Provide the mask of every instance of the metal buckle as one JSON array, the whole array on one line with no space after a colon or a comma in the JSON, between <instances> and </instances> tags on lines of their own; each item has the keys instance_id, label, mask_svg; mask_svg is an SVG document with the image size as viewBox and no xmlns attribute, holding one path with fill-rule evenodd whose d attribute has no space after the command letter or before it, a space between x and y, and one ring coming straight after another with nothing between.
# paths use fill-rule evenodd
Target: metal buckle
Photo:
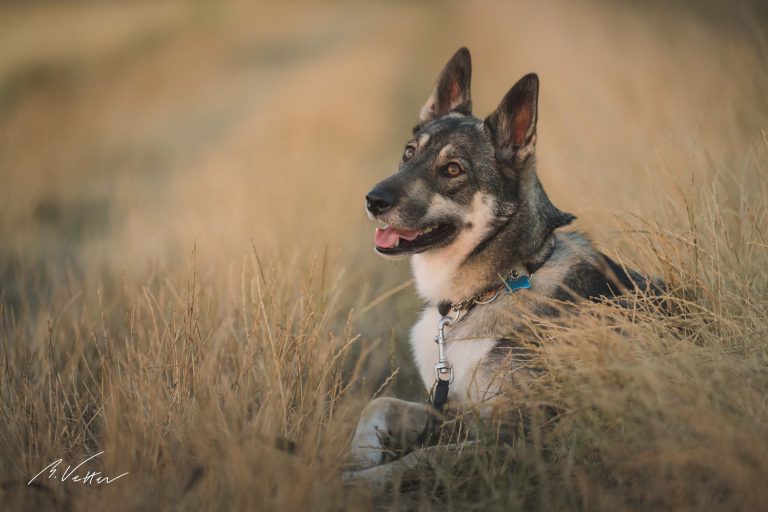
<instances>
[{"instance_id":1,"label":"metal buckle","mask_svg":"<svg viewBox=\"0 0 768 512\"><path fill-rule=\"evenodd\" d=\"M454 379L453 368L445 362L438 362L435 366L435 375L436 381L447 380L449 384L453 382ZM448 379L443 378L440 376L446 374L448 375Z\"/></svg>"}]
</instances>

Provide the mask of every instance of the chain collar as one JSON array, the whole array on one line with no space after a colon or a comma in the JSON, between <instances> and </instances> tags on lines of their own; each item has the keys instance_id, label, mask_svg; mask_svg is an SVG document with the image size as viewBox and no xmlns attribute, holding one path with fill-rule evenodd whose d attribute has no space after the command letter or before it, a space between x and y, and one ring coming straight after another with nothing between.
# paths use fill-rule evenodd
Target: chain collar
<instances>
[{"instance_id":1,"label":"chain collar","mask_svg":"<svg viewBox=\"0 0 768 512\"><path fill-rule=\"evenodd\" d=\"M471 297L455 303L451 303L447 301L438 304L438 310L441 316L446 316L452 311L456 313L455 321L465 313L477 305L485 305L494 302L498 297L501 291L506 289L510 292L522 288L530 288L529 276L525 275L521 276L517 270L512 270L507 277L501 279L501 284L486 289Z\"/></svg>"},{"instance_id":2,"label":"chain collar","mask_svg":"<svg viewBox=\"0 0 768 512\"><path fill-rule=\"evenodd\" d=\"M444 317L452 311L456 314L453 320L454 324L462 316L476 305L484 305L494 302L502 291L506 289L510 293L522 288L530 288L530 279L536 271L546 263L554 252L555 246L554 238L552 242L543 256L538 262L524 265L526 274L521 274L517 268L512 269L506 277L499 276L501 280L500 284L488 288L471 297L467 298L455 303L447 301L439 303L437 307L441 317Z\"/></svg>"}]
</instances>

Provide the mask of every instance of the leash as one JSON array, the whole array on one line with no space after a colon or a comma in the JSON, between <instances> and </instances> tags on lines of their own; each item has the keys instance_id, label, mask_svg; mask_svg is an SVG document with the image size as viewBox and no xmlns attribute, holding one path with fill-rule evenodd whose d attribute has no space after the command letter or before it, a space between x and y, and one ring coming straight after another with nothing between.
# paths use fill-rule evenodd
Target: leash
<instances>
[{"instance_id":1,"label":"leash","mask_svg":"<svg viewBox=\"0 0 768 512\"><path fill-rule=\"evenodd\" d=\"M450 317L447 313L441 315L438 325L438 333L434 340L438 345L438 362L435 366L435 374L436 382L432 405L439 413L443 413L448 397L449 386L453 381L454 376L452 366L448 363L445 348L446 341L445 334L445 327L450 325L454 322L454 318Z\"/></svg>"}]
</instances>

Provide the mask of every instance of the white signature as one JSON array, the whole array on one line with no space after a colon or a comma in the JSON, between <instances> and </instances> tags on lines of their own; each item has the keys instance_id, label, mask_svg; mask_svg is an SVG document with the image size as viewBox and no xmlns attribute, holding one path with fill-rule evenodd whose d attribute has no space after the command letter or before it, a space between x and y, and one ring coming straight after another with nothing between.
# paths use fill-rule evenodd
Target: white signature
<instances>
[{"instance_id":1,"label":"white signature","mask_svg":"<svg viewBox=\"0 0 768 512\"><path fill-rule=\"evenodd\" d=\"M98 485L111 483L128 474L130 472L126 472L117 476L111 477L104 475L99 471L94 471L88 470L84 475L75 473L79 468L91 460L105 453L102 451L89 457L81 462L73 468L69 464L58 479L62 482L69 480L76 483L82 483L83 485L98 484ZM42 474L48 470L48 479L57 479L57 474L59 467L62 463L62 458L54 461L43 469L28 482L28 487Z\"/></svg>"}]
</instances>

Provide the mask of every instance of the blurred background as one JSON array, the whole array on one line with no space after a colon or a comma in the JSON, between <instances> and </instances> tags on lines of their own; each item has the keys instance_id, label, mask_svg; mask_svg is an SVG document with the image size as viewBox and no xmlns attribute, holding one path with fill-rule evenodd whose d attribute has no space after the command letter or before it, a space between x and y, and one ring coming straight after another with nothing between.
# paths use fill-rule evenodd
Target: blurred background
<instances>
[{"instance_id":1,"label":"blurred background","mask_svg":"<svg viewBox=\"0 0 768 512\"><path fill-rule=\"evenodd\" d=\"M410 361L407 335L422 306L410 283L409 263L384 261L373 253L373 225L364 214L364 195L376 182L395 171L405 142L444 62L462 45L472 50L474 114L487 116L521 75L537 71L541 81L537 152L540 178L556 206L579 216L573 227L587 232L612 258L666 278L678 311L670 315L645 315L594 304L541 348L542 382L526 392L529 408L552 404L561 412L556 423L532 414L532 431L478 453L469 465L450 462L422 492L392 494L393 509L440 508L488 510L756 510L765 505L768 452L766 313L768 309L768 4L765 0L725 1L348 1L319 2L149 1L0 1L0 508L24 510L353 510L385 508L362 489L349 489L339 477L357 415L370 397L384 394L420 400L427 394ZM44 479L31 489L27 479L57 457L73 463L102 451L105 474L131 473L117 484L94 491ZM298 443L295 456L274 448L274 436ZM449 478L456 466L470 472Z\"/></svg>"},{"instance_id":2,"label":"blurred background","mask_svg":"<svg viewBox=\"0 0 768 512\"><path fill-rule=\"evenodd\" d=\"M360 328L368 338L404 338L420 304L411 288L403 288L394 299L366 309L373 299L410 279L408 264L382 261L372 253L373 226L363 214L363 195L373 184L396 169L400 151L442 65L459 46L469 46L473 57L473 96L476 116L485 117L520 76L535 70L541 78L538 154L541 179L556 205L579 216L576 227L587 231L610 253L636 258L643 239L622 229L618 218L685 219L685 212L669 210L669 203L708 187L712 169L742 169L764 141L768 120L766 2L493 2L74 2L5 2L0 5L0 301L17 313L36 317L56 295L95 294L108 305L126 283L146 283L185 275L194 247L197 270L209 287L222 286L224 301L238 289L242 265L255 257L272 262L277 276L304 275L321 264L341 290L341 305L365 310ZM749 190L749 183L732 180L721 184L727 196L729 187ZM407 352L395 357L407 366Z\"/></svg>"}]
</instances>

